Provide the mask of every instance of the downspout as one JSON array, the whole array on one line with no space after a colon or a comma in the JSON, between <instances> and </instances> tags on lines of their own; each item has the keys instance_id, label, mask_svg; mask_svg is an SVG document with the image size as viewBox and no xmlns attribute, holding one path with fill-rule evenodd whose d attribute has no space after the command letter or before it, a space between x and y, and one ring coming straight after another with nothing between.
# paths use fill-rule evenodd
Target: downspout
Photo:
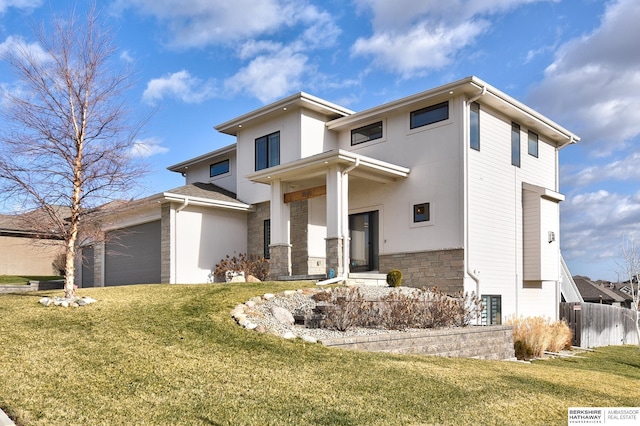
<instances>
[{"instance_id":1,"label":"downspout","mask_svg":"<svg viewBox=\"0 0 640 426\"><path fill-rule=\"evenodd\" d=\"M473 279L476 285L476 297L480 298L480 279L476 273L476 272L471 269L469 259L469 249L470 245L469 228L470 222L468 208L469 210L469 161L468 159L469 125L468 121L470 104L474 102L487 93L487 88L483 85L481 93L467 100L465 106L464 132L465 138L464 150L465 168L465 201L466 205L464 209L465 219L465 248L464 250L465 264L467 275Z\"/></svg>"},{"instance_id":2,"label":"downspout","mask_svg":"<svg viewBox=\"0 0 640 426\"><path fill-rule=\"evenodd\" d=\"M317 282L316 285L325 285L332 284L344 281L348 278L348 263L349 257L348 255L347 244L349 232L348 217L348 211L347 207L348 203L348 191L344 191L344 179L348 179L348 174L354 169L360 165L360 159L356 158L354 164L345 169L342 173L341 191L343 216L342 223L343 249L343 274L340 276Z\"/></svg>"},{"instance_id":3,"label":"downspout","mask_svg":"<svg viewBox=\"0 0 640 426\"><path fill-rule=\"evenodd\" d=\"M178 213L184 209L189 205L189 198L185 198L183 204L176 209L176 213Z\"/></svg>"}]
</instances>

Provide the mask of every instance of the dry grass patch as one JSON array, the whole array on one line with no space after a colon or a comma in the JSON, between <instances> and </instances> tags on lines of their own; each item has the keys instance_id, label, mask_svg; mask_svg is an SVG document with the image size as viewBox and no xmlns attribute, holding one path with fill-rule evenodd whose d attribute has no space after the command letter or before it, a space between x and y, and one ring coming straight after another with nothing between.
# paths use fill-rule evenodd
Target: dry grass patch
<instances>
[{"instance_id":1,"label":"dry grass patch","mask_svg":"<svg viewBox=\"0 0 640 426\"><path fill-rule=\"evenodd\" d=\"M335 424L339 425L440 424L565 424L568 406L635 406L640 362L636 347L601 349L581 360L553 360L527 364L418 356L405 356L338 350L244 330L236 325L228 313L235 305L265 292L278 292L299 287L303 283L266 283L258 284L180 286L156 285L79 290L78 294L98 298L98 303L76 309L46 308L36 303L42 295L56 292L0 296L0 406L21 425L158 425L265 424L300 425Z\"/></svg>"}]
</instances>

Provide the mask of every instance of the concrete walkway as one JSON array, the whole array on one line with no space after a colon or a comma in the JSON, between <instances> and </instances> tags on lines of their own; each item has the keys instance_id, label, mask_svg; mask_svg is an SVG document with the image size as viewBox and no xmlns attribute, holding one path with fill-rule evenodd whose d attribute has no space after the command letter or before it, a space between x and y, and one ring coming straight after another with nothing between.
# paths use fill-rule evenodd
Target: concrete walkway
<instances>
[{"instance_id":1,"label":"concrete walkway","mask_svg":"<svg viewBox=\"0 0 640 426\"><path fill-rule=\"evenodd\" d=\"M14 422L0 409L0 426L15 426Z\"/></svg>"}]
</instances>

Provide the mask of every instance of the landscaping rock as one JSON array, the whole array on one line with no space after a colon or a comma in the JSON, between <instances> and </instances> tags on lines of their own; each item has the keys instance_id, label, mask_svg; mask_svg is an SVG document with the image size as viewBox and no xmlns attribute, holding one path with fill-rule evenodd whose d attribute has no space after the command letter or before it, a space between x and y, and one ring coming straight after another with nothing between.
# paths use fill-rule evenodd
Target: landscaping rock
<instances>
[{"instance_id":1,"label":"landscaping rock","mask_svg":"<svg viewBox=\"0 0 640 426\"><path fill-rule=\"evenodd\" d=\"M266 333L267 331L267 329L262 325L258 325L255 329L256 332L261 333Z\"/></svg>"},{"instance_id":2,"label":"landscaping rock","mask_svg":"<svg viewBox=\"0 0 640 426\"><path fill-rule=\"evenodd\" d=\"M292 313L286 309L278 306L271 307L271 312L274 317L279 323L287 325L292 325L296 322Z\"/></svg>"},{"instance_id":3,"label":"landscaping rock","mask_svg":"<svg viewBox=\"0 0 640 426\"><path fill-rule=\"evenodd\" d=\"M288 340L292 340L297 338L296 334L290 331L285 333L284 332L283 338Z\"/></svg>"},{"instance_id":4,"label":"landscaping rock","mask_svg":"<svg viewBox=\"0 0 640 426\"><path fill-rule=\"evenodd\" d=\"M314 344L318 342L318 339L312 336L306 335L300 336L302 337L300 338L305 342Z\"/></svg>"},{"instance_id":5,"label":"landscaping rock","mask_svg":"<svg viewBox=\"0 0 640 426\"><path fill-rule=\"evenodd\" d=\"M261 280L252 275L249 275L246 279L247 282L252 283L257 283L261 282Z\"/></svg>"},{"instance_id":6,"label":"landscaping rock","mask_svg":"<svg viewBox=\"0 0 640 426\"><path fill-rule=\"evenodd\" d=\"M256 304L257 303L252 300L248 300L250 301L245 302L245 306L248 308L252 308L255 307Z\"/></svg>"},{"instance_id":7,"label":"landscaping rock","mask_svg":"<svg viewBox=\"0 0 640 426\"><path fill-rule=\"evenodd\" d=\"M50 306L53 302L53 300L48 297L44 297L39 300L39 303L46 307Z\"/></svg>"},{"instance_id":8,"label":"landscaping rock","mask_svg":"<svg viewBox=\"0 0 640 426\"><path fill-rule=\"evenodd\" d=\"M239 276L235 276L228 282L233 283L243 283L247 282L244 276L241 276L237 275Z\"/></svg>"},{"instance_id":9,"label":"landscaping rock","mask_svg":"<svg viewBox=\"0 0 640 426\"><path fill-rule=\"evenodd\" d=\"M295 292L297 291L291 290L285 290L284 293L285 296L291 296L297 293Z\"/></svg>"},{"instance_id":10,"label":"landscaping rock","mask_svg":"<svg viewBox=\"0 0 640 426\"><path fill-rule=\"evenodd\" d=\"M271 299L275 298L275 295L271 293L266 293L263 295L263 299L267 300L271 300Z\"/></svg>"}]
</instances>

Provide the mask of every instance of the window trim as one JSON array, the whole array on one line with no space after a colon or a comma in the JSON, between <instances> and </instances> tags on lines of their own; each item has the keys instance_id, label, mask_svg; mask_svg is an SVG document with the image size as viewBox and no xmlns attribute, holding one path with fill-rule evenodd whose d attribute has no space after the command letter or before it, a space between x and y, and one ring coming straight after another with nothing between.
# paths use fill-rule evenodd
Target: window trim
<instances>
[{"instance_id":1,"label":"window trim","mask_svg":"<svg viewBox=\"0 0 640 426\"><path fill-rule=\"evenodd\" d=\"M375 141L383 140L385 131L384 126L384 120L379 120L381 121L374 122L364 126L351 130L351 146L357 146L368 142ZM376 126L374 127L380 126L380 131L379 136L375 137L370 137L367 139L362 140L358 142L354 142L354 133L361 130Z\"/></svg>"},{"instance_id":2,"label":"window trim","mask_svg":"<svg viewBox=\"0 0 640 426\"><path fill-rule=\"evenodd\" d=\"M528 154L536 158L539 158L539 135L535 132L534 132L530 130L528 132ZM533 152L532 147L533 145L535 148L535 153ZM536 136L534 140L532 140L532 136Z\"/></svg>"},{"instance_id":3,"label":"window trim","mask_svg":"<svg viewBox=\"0 0 640 426\"><path fill-rule=\"evenodd\" d=\"M256 138L254 142L254 165L255 171L259 171L280 165L280 131L276 131L260 137ZM263 140L265 141L266 151L265 153L266 157L266 166L258 168L258 160L259 159L258 152L258 147L259 141ZM271 154L272 150L270 143L272 139L270 138L276 135L278 136L278 157L276 162L271 158Z\"/></svg>"},{"instance_id":4,"label":"window trim","mask_svg":"<svg viewBox=\"0 0 640 426\"><path fill-rule=\"evenodd\" d=\"M481 299L484 305L483 310L481 314L481 325L500 325L503 323L502 306L501 294L488 294L486 295L482 295ZM496 305L489 306L494 298L499 301L499 311L495 312L500 315L497 318L498 322L494 323L491 313L494 313L491 308Z\"/></svg>"},{"instance_id":5,"label":"window trim","mask_svg":"<svg viewBox=\"0 0 640 426\"><path fill-rule=\"evenodd\" d=\"M469 144L470 148L480 152L480 105L476 102L472 102L469 106ZM474 117L475 115L476 127L475 132L473 128ZM475 138L475 143L473 142Z\"/></svg>"},{"instance_id":6,"label":"window trim","mask_svg":"<svg viewBox=\"0 0 640 426\"><path fill-rule=\"evenodd\" d=\"M409 129L414 130L422 128L446 121L450 120L450 111L449 100L447 100L442 102L418 109L414 110L409 113ZM420 113L428 113L442 108L446 105L446 117L442 118L422 124L418 125L414 124L414 120L416 115Z\"/></svg>"},{"instance_id":7,"label":"window trim","mask_svg":"<svg viewBox=\"0 0 640 426\"><path fill-rule=\"evenodd\" d=\"M521 167L521 128L518 123L512 122L511 125L511 164L517 167Z\"/></svg>"},{"instance_id":8,"label":"window trim","mask_svg":"<svg viewBox=\"0 0 640 426\"><path fill-rule=\"evenodd\" d=\"M210 164L210 178L218 177L229 174L230 172L230 161L229 159L225 159L216 163ZM226 163L226 171L217 173L215 175L213 172L214 167L223 164Z\"/></svg>"},{"instance_id":9,"label":"window trim","mask_svg":"<svg viewBox=\"0 0 640 426\"><path fill-rule=\"evenodd\" d=\"M430 226L434 224L434 212L432 202L423 200L419 202L411 202L409 206L409 222L411 228L416 227ZM416 221L416 208L423 205L427 205L427 209L428 219L420 221Z\"/></svg>"}]
</instances>

